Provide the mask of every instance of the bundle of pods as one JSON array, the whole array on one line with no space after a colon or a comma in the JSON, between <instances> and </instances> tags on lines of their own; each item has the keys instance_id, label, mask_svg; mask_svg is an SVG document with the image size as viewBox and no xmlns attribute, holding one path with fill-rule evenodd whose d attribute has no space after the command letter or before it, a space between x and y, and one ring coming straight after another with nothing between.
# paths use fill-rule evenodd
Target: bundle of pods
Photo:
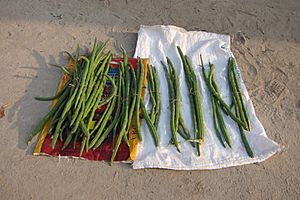
<instances>
[{"instance_id":1,"label":"bundle of pods","mask_svg":"<svg viewBox=\"0 0 300 200\"><path fill-rule=\"evenodd\" d=\"M180 90L179 79L174 67L173 63L171 61L168 57L166 57L167 61L167 66L164 62L160 61L164 69L168 84L169 98L171 116L170 117L170 125L172 136L170 143L175 145L175 146L180 153L179 141L178 143L177 135L175 134L179 133L180 136L187 140L192 140L190 133L185 123L181 113L180 104ZM194 146L194 142L190 143ZM181 127L182 129L179 128Z\"/></svg>"},{"instance_id":2,"label":"bundle of pods","mask_svg":"<svg viewBox=\"0 0 300 200\"><path fill-rule=\"evenodd\" d=\"M254 156L253 152L248 142L244 131L251 131L251 125L248 113L243 100L238 78L237 79L237 75L235 61L233 58L229 58L227 70L228 70L228 80L231 93L232 106L228 106L221 97L221 95L217 85L215 81L215 76L214 74L215 70L215 66L209 62L210 71L207 75L204 68L203 59L200 54L201 65L204 78L207 85L209 89L211 98L213 112L213 116L215 131L220 142L225 149L225 146L224 140L231 149L232 146L231 141L228 133L226 127L221 110L223 110L225 114L231 117L238 125L241 136L242 141L245 147L248 156L253 158ZM233 112L230 107L234 107L235 111L235 115Z\"/></svg>"},{"instance_id":3,"label":"bundle of pods","mask_svg":"<svg viewBox=\"0 0 300 200\"><path fill-rule=\"evenodd\" d=\"M180 88L177 75L174 67L170 59L167 57L167 61L169 68L162 62L161 62L165 72L169 88L169 104L171 116L170 119L170 127L172 136L171 143L174 144L178 151L180 151L176 133L178 132L183 139L190 141L193 147L196 143L197 153L200 157L200 146L204 139L204 120L202 108L202 99L198 85L197 79L192 64L187 55L184 55L180 47L176 47L181 59L185 75L186 84L187 84L190 103L194 134L194 139L191 138L189 131L186 127L180 113ZM237 75L234 58L230 58L228 62L228 75L229 85L232 96L232 106L227 105L221 96L221 94L215 81L215 66L211 63L209 63L210 70L209 74L206 74L204 67L202 56L200 55L202 71L204 78L209 90L212 104L214 126L217 137L223 147L226 148L225 141L230 148L232 147L231 140L227 131L225 123L223 118L222 111L238 124L243 144L249 157L254 157L253 152L248 142L244 131L251 131L251 126L249 116L246 108L243 99ZM231 107L235 108L235 115L231 108ZM178 127L179 123L182 127L182 130Z\"/></svg>"}]
</instances>

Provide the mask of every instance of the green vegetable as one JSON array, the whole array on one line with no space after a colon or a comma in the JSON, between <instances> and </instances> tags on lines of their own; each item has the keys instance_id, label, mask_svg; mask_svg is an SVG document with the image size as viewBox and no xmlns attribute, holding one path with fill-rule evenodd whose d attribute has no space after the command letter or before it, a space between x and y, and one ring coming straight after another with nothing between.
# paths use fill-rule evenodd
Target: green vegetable
<instances>
[{"instance_id":1,"label":"green vegetable","mask_svg":"<svg viewBox=\"0 0 300 200\"><path fill-rule=\"evenodd\" d=\"M150 98L152 105L152 106L151 110L150 115L151 120L154 124L155 118L156 102L154 85L155 84L154 81L152 67L151 65L148 65L147 69L148 69L147 79L149 92Z\"/></svg>"},{"instance_id":2,"label":"green vegetable","mask_svg":"<svg viewBox=\"0 0 300 200\"><path fill-rule=\"evenodd\" d=\"M219 105L217 100L214 100L216 105L216 110L215 110L218 120L220 127L221 130L224 138L227 144L231 147L231 141L229 136L227 132L226 126L220 109L220 105ZM213 64L209 63L210 67L209 82L212 83L212 87L219 93L218 87L214 79L214 74L215 66Z\"/></svg>"},{"instance_id":3,"label":"green vegetable","mask_svg":"<svg viewBox=\"0 0 300 200\"><path fill-rule=\"evenodd\" d=\"M209 80L209 84L207 84L208 87L211 93L216 99L223 108L224 109L225 109L227 113L233 120L244 128L247 129L247 125L232 112L230 107L225 103L220 95L215 89L213 86L212 81L213 80Z\"/></svg>"},{"instance_id":4,"label":"green vegetable","mask_svg":"<svg viewBox=\"0 0 300 200\"><path fill-rule=\"evenodd\" d=\"M161 106L160 95L159 86L158 75L155 67L152 67L153 71L154 84L155 94L156 107L155 116L154 125L156 128L157 130L158 126L159 120L161 112Z\"/></svg>"},{"instance_id":5,"label":"green vegetable","mask_svg":"<svg viewBox=\"0 0 300 200\"><path fill-rule=\"evenodd\" d=\"M194 136L196 142L197 146L196 145L198 157L199 155L200 157L200 142L204 140L204 123L202 107L202 98L199 91L197 79L194 71L193 68L192 64L189 59L186 55L185 56L178 45L177 49L182 61L183 66L185 74L187 86L190 94L189 95L192 113L194 129Z\"/></svg>"},{"instance_id":6,"label":"green vegetable","mask_svg":"<svg viewBox=\"0 0 300 200\"><path fill-rule=\"evenodd\" d=\"M243 109L239 106L241 106L241 102L238 102L239 95L237 91L238 90L238 86L237 86L235 81L234 80L234 73L235 73L232 67L234 64L234 63L233 59L230 59L228 65L228 77L229 83L231 90L232 94L233 104L235 109L236 115L239 119L242 119L242 115L245 114ZM247 140L243 127L240 125L239 124L239 128L243 144L244 144L246 150L249 157L253 158L254 156L254 154Z\"/></svg>"},{"instance_id":7,"label":"green vegetable","mask_svg":"<svg viewBox=\"0 0 300 200\"><path fill-rule=\"evenodd\" d=\"M178 141L176 133L178 128L178 125L177 128L175 124L176 106L174 101L176 101L175 96L175 90L171 76L170 67L168 71L168 69L166 65L161 61L161 63L164 69L166 78L167 78L169 94L170 112L171 113L170 120L170 125L172 136L172 142L175 146L176 147L178 152L180 152L179 142Z\"/></svg>"},{"instance_id":8,"label":"green vegetable","mask_svg":"<svg viewBox=\"0 0 300 200\"><path fill-rule=\"evenodd\" d=\"M244 121L247 125L247 129L245 130L251 131L251 125L249 115L247 110L243 101L242 95L239 83L237 76L237 74L235 66L235 60L233 59L231 59L231 64L230 66L232 71L233 79L235 86L235 90L236 94L237 102L238 103L240 108L242 109L241 116Z\"/></svg>"},{"instance_id":9,"label":"green vegetable","mask_svg":"<svg viewBox=\"0 0 300 200\"><path fill-rule=\"evenodd\" d=\"M123 83L125 82L125 90L123 90L123 94L124 100L123 98L124 103L123 107L125 111L124 116L124 120L121 122L123 123L121 127L117 141L115 145L111 159L111 162L113 162L117 153L118 150L121 143L122 139L127 132L127 128L128 118L129 100L129 96L130 80L128 74L128 70L127 65L125 70L124 68L124 64L125 63L121 62L121 66L123 71L124 71L125 75L125 80Z\"/></svg>"},{"instance_id":10,"label":"green vegetable","mask_svg":"<svg viewBox=\"0 0 300 200\"><path fill-rule=\"evenodd\" d=\"M127 130L128 132L131 125L132 118L135 107L137 96L136 94L137 90L137 84L135 72L132 65L130 63L130 69L132 76L132 98L130 110L129 109L128 122Z\"/></svg>"},{"instance_id":11,"label":"green vegetable","mask_svg":"<svg viewBox=\"0 0 300 200\"><path fill-rule=\"evenodd\" d=\"M180 109L180 88L178 76L174 68L174 66L170 59L167 57L166 56L168 67L169 67L169 71L172 83L174 90L174 97L173 99L175 107L174 124L175 128L175 132L177 132L179 123Z\"/></svg>"},{"instance_id":12,"label":"green vegetable","mask_svg":"<svg viewBox=\"0 0 300 200\"><path fill-rule=\"evenodd\" d=\"M75 101L75 107L76 109L78 104L85 87L86 81L89 69L90 62L88 58L84 56L80 56L81 59L85 61L86 65L85 63L85 67L83 73L83 74L80 79L80 87L77 95L77 99Z\"/></svg>"},{"instance_id":13,"label":"green vegetable","mask_svg":"<svg viewBox=\"0 0 300 200\"><path fill-rule=\"evenodd\" d=\"M192 65L189 60L187 56L185 56L186 61L188 65L187 64L187 68L189 68L189 73L191 76L191 80L192 90L194 93L194 98L196 117L197 121L198 133L197 139L199 139L199 143L198 141L196 148L197 147L198 156L200 156L200 141L203 141L204 139L204 123L202 107L202 99L199 90L196 76L193 69Z\"/></svg>"},{"instance_id":14,"label":"green vegetable","mask_svg":"<svg viewBox=\"0 0 300 200\"><path fill-rule=\"evenodd\" d=\"M136 125L138 136L139 140L142 141L141 127L140 122L140 102L142 101L141 96L143 86L144 76L144 66L141 59L139 58L138 57L138 62L137 79L137 95L135 111Z\"/></svg>"}]
</instances>

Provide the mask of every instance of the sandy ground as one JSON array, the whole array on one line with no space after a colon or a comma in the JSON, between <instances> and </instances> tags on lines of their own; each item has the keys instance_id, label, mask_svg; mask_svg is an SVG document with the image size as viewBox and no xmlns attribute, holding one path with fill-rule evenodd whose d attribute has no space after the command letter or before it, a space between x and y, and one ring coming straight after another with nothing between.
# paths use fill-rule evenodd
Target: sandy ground
<instances>
[{"instance_id":1,"label":"sandy ground","mask_svg":"<svg viewBox=\"0 0 300 200\"><path fill-rule=\"evenodd\" d=\"M233 0L216 1L196 0L182 1L178 0L166 1L127 0L62 1L46 1L0 0L0 103L9 105L5 112L6 116L0 120L0 199L153 199L298 199L300 195L300 158L299 154L300 108L300 1L260 0L245 1ZM232 49L236 56L249 92L258 115L270 138L281 144L283 151L270 159L262 163L211 171L132 170L129 165L117 164L110 166L103 162L37 157L31 156L35 143L27 147L26 139L41 117L48 111L50 103L36 102L32 96L53 94L58 83L60 74L57 70L49 67L47 63L66 63L62 50L74 51L77 43L86 47L90 45L96 35L100 39L111 38L111 49L119 53L117 46L121 44L128 50L134 51L139 24L151 25L158 24L170 24L180 26L190 30L203 30L232 35Z\"/></svg>"}]
</instances>

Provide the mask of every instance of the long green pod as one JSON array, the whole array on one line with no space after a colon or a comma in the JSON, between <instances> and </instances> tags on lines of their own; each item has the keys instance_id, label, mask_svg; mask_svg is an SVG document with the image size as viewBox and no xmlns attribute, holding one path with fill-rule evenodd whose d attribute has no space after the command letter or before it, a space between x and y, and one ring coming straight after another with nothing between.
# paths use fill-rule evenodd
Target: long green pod
<instances>
[{"instance_id":1,"label":"long green pod","mask_svg":"<svg viewBox=\"0 0 300 200\"><path fill-rule=\"evenodd\" d=\"M187 62L189 69L191 77L193 89L193 91L195 95L195 103L197 118L197 122L200 135L199 135L201 140L205 139L204 138L204 123L202 107L202 99L199 88L198 87L198 82L195 73L193 69L193 67L188 57L186 55L185 58Z\"/></svg>"},{"instance_id":2,"label":"long green pod","mask_svg":"<svg viewBox=\"0 0 300 200\"><path fill-rule=\"evenodd\" d=\"M187 66L187 62L184 55L183 54L179 46L178 45L177 49L179 53L181 59L185 74L185 78L188 89L191 112L192 116L194 132L194 138L195 140L198 135L198 128L196 114L195 109L194 95L192 85L190 78L191 76L189 70Z\"/></svg>"},{"instance_id":3,"label":"long green pod","mask_svg":"<svg viewBox=\"0 0 300 200\"><path fill-rule=\"evenodd\" d=\"M143 101L141 101L141 105L143 116L150 130L151 135L152 135L154 142L154 143L156 147L159 146L159 139L158 134L154 125L153 124L146 108Z\"/></svg>"},{"instance_id":4,"label":"long green pod","mask_svg":"<svg viewBox=\"0 0 300 200\"><path fill-rule=\"evenodd\" d=\"M254 154L249 144L243 128L243 127L239 125L239 129L241 136L242 141L245 147L247 153L249 157L254 158ZM238 104L235 96L232 95L233 100L234 104L237 117L240 117L240 114L238 109L237 108Z\"/></svg>"},{"instance_id":5,"label":"long green pod","mask_svg":"<svg viewBox=\"0 0 300 200\"><path fill-rule=\"evenodd\" d=\"M96 54L97 55L95 59L96 63L99 63L103 57L102 58L102 54L105 49L106 48L109 41L109 39L105 41L98 50Z\"/></svg>"},{"instance_id":6,"label":"long green pod","mask_svg":"<svg viewBox=\"0 0 300 200\"><path fill-rule=\"evenodd\" d=\"M242 141L245 147L247 153L249 157L254 158L254 154L249 143L248 142L247 138L244 131L243 127L239 126L239 128L241 135Z\"/></svg>"},{"instance_id":7,"label":"long green pod","mask_svg":"<svg viewBox=\"0 0 300 200\"><path fill-rule=\"evenodd\" d=\"M83 118L85 118L88 114L92 114L93 112L91 110L98 106L99 106L100 100L104 90L106 84L107 76L106 76L109 70L110 66L111 65L107 64L106 67L105 71L103 72L99 78L98 82L99 82L96 92L93 94L91 103L86 106L86 109L84 113Z\"/></svg>"},{"instance_id":8,"label":"long green pod","mask_svg":"<svg viewBox=\"0 0 300 200\"><path fill-rule=\"evenodd\" d=\"M168 57L166 57L169 68L170 70L171 68L171 72L170 76L171 76L173 80L172 79L173 84L174 92L175 115L174 124L176 133L177 132L179 124L180 112L180 88L179 79L174 67L173 63L171 61Z\"/></svg>"},{"instance_id":9,"label":"long green pod","mask_svg":"<svg viewBox=\"0 0 300 200\"><path fill-rule=\"evenodd\" d=\"M247 122L248 129L246 130L251 131L251 125L249 115L244 103L242 96L241 89L238 78L237 79L237 74L235 66L235 61L232 57L231 62L231 66L233 77L234 82L236 87L237 97L238 101L240 101L241 107L243 111L241 114L241 117L243 114L242 120L244 117L246 124Z\"/></svg>"},{"instance_id":10,"label":"long green pod","mask_svg":"<svg viewBox=\"0 0 300 200\"><path fill-rule=\"evenodd\" d=\"M86 109L84 113L84 118L88 115L91 108L91 105L94 105L97 100L97 96L98 92L97 91L99 90L100 86L102 83L102 79L100 80L98 80L95 85L94 88L94 92L87 98L86 102L81 101L83 100L80 101L86 104ZM76 111L77 113L77 109L79 109L77 106Z\"/></svg>"},{"instance_id":11,"label":"long green pod","mask_svg":"<svg viewBox=\"0 0 300 200\"><path fill-rule=\"evenodd\" d=\"M94 39L94 44L92 50L91 59L94 60L95 58L98 47L98 45L97 38Z\"/></svg>"},{"instance_id":12,"label":"long green pod","mask_svg":"<svg viewBox=\"0 0 300 200\"><path fill-rule=\"evenodd\" d=\"M232 146L231 140L227 131L225 123L222 115L221 110L218 104L216 107L216 112L220 126L220 128L222 131L224 138L226 142L230 148L232 147L231 144Z\"/></svg>"},{"instance_id":13,"label":"long green pod","mask_svg":"<svg viewBox=\"0 0 300 200\"><path fill-rule=\"evenodd\" d=\"M247 125L247 129L245 130L248 130L248 127L246 119L242 109L243 105L242 100L241 100L239 95L238 93L238 89L234 80L233 75L233 69L231 68L232 69L228 69L228 73L232 75L229 75L228 77L232 91L232 95L234 95L236 97L237 109L241 110L239 111L240 113L240 117L241 121L242 121Z\"/></svg>"},{"instance_id":14,"label":"long green pod","mask_svg":"<svg viewBox=\"0 0 300 200\"><path fill-rule=\"evenodd\" d=\"M96 83L95 69L96 67L94 62L95 61L90 59L90 63L89 70L86 81L83 92L85 92L87 97L89 97L94 87L94 86Z\"/></svg>"},{"instance_id":15,"label":"long green pod","mask_svg":"<svg viewBox=\"0 0 300 200\"><path fill-rule=\"evenodd\" d=\"M124 121L125 115L126 106L124 106L125 104L126 97L127 91L126 93L127 89L126 74L124 70L124 66L123 62L120 62L119 66L120 72L121 73L123 77L122 78L122 106L120 117L120 122L119 122L120 124Z\"/></svg>"},{"instance_id":16,"label":"long green pod","mask_svg":"<svg viewBox=\"0 0 300 200\"><path fill-rule=\"evenodd\" d=\"M150 117L153 122L155 121L155 114L156 104L156 100L154 92L154 82L152 70L152 66L150 65L148 65L148 72L147 79L148 85L147 85L150 97L150 98L152 105L151 111L150 113Z\"/></svg>"},{"instance_id":17,"label":"long green pod","mask_svg":"<svg viewBox=\"0 0 300 200\"><path fill-rule=\"evenodd\" d=\"M135 72L133 67L130 63L130 68L132 80L132 97L131 106L129 111L128 120L127 132L128 132L131 125L131 121L132 121L133 114L135 107L136 100L137 96L136 95L137 89L137 85Z\"/></svg>"},{"instance_id":18,"label":"long green pod","mask_svg":"<svg viewBox=\"0 0 300 200\"><path fill-rule=\"evenodd\" d=\"M210 93L211 103L212 103L213 117L214 126L217 137L219 141L224 148L226 147L221 135L221 131L218 129L220 129L219 124L217 112L217 106L218 106L214 96ZM203 62L202 57L200 54L201 62L202 73L204 78L204 79L207 85L209 84L209 78L205 71ZM216 90L218 89L216 88L215 88Z\"/></svg>"},{"instance_id":19,"label":"long green pod","mask_svg":"<svg viewBox=\"0 0 300 200\"><path fill-rule=\"evenodd\" d=\"M171 79L170 74L167 67L165 63L161 61L161 63L165 72L165 75L167 79L168 85L169 96L170 114L171 114L170 119L170 127L172 136L172 140L174 144L177 149L178 152L180 152L179 142L178 141L176 131L177 133L175 126L175 112L174 93L173 83Z\"/></svg>"},{"instance_id":20,"label":"long green pod","mask_svg":"<svg viewBox=\"0 0 300 200\"><path fill-rule=\"evenodd\" d=\"M109 52L101 64L101 66L100 66L98 71L97 72L95 76L96 77L98 78L103 70L104 69L108 67L106 66L110 66L110 63L112 58L112 54L113 53Z\"/></svg>"},{"instance_id":21,"label":"long green pod","mask_svg":"<svg viewBox=\"0 0 300 200\"><path fill-rule=\"evenodd\" d=\"M96 75L98 83L100 80L100 85L101 97L103 92L104 87L106 84L105 80L104 82L103 80L108 73L111 66L110 62L112 58L112 55L110 51L110 54L107 61L106 59L105 61L105 65L104 63L103 70L101 71L102 72Z\"/></svg>"},{"instance_id":22,"label":"long green pod","mask_svg":"<svg viewBox=\"0 0 300 200\"><path fill-rule=\"evenodd\" d=\"M129 126L128 124L129 118L128 120L129 115L129 111L130 95L130 77L128 67L128 58L126 53L124 49L123 51L124 51L123 55L124 59L124 63L122 62L121 61L121 65L123 69L125 76L125 105L128 105L125 108L125 112L126 112L124 116L126 119L121 121L126 121L125 131L124 135L124 139L127 145L130 146L129 143L127 136L128 131L127 127Z\"/></svg>"},{"instance_id":23,"label":"long green pod","mask_svg":"<svg viewBox=\"0 0 300 200\"><path fill-rule=\"evenodd\" d=\"M87 96L90 97L90 96L95 84L97 83L97 79L99 75L99 71L101 73L104 69L105 71L105 67L110 66L111 57L111 53L109 53L102 64L101 65L99 69L96 73L96 75L92 74L90 80L91 80L87 87L88 87L87 92ZM94 68L96 68L95 65Z\"/></svg>"},{"instance_id":24,"label":"long green pod","mask_svg":"<svg viewBox=\"0 0 300 200\"><path fill-rule=\"evenodd\" d=\"M90 60L89 68L85 83L84 82L83 92L87 94L86 95L87 99L88 99L91 92L95 83L95 79L94 72L95 68L96 68L94 60L97 48L98 48L98 45L95 39L95 42L94 47L92 51L92 55L89 60ZM87 141L88 143L88 138Z\"/></svg>"},{"instance_id":25,"label":"long green pod","mask_svg":"<svg viewBox=\"0 0 300 200\"><path fill-rule=\"evenodd\" d=\"M231 141L227 132L225 123L224 122L223 117L220 110L220 104L219 106L218 102L213 95L210 96L213 96L214 100L213 99L215 106L215 112L218 119L219 125L220 128L224 138L227 144L231 147ZM219 94L219 90L217 85L214 79L215 75L215 66L209 62L210 70L208 81L209 84L212 84L212 86Z\"/></svg>"},{"instance_id":26,"label":"long green pod","mask_svg":"<svg viewBox=\"0 0 300 200\"><path fill-rule=\"evenodd\" d=\"M93 51L91 58L93 61L93 63L94 67L93 65L92 78L94 75L94 73L96 69L99 65L100 61L101 63L101 58L103 58L103 52L105 49L105 47L103 43L99 48L98 41L96 47Z\"/></svg>"},{"instance_id":27,"label":"long green pod","mask_svg":"<svg viewBox=\"0 0 300 200\"><path fill-rule=\"evenodd\" d=\"M81 59L85 61L86 64L84 69L82 73L83 73L80 81L80 87L78 91L77 98L75 102L75 107L76 109L78 104L84 89L86 80L88 74L90 62L88 58L84 56L80 56Z\"/></svg>"},{"instance_id":28,"label":"long green pod","mask_svg":"<svg viewBox=\"0 0 300 200\"><path fill-rule=\"evenodd\" d=\"M140 120L140 103L142 100L141 95L143 86L144 78L144 67L142 62L140 58L138 58L138 68L137 81L138 82L137 87L137 96L136 105L135 112L136 110L135 116L136 122L136 126L139 140L142 141L141 127Z\"/></svg>"},{"instance_id":29,"label":"long green pod","mask_svg":"<svg viewBox=\"0 0 300 200\"><path fill-rule=\"evenodd\" d=\"M120 132L120 127L118 126L122 126L121 124L123 123L125 116L125 107L126 109L125 102L126 89L125 80L125 76L124 69L122 64L120 64L119 67L119 76L121 79L121 91L120 96L122 101L121 104L121 108L120 113L118 117L112 132L113 140L112 139L113 148L115 148L116 140L117 131L119 130Z\"/></svg>"},{"instance_id":30,"label":"long green pod","mask_svg":"<svg viewBox=\"0 0 300 200\"><path fill-rule=\"evenodd\" d=\"M217 110L217 106L218 106L216 101L213 95L210 95L211 97L212 106L213 110L213 115L214 125L217 137L219 140L221 144L225 149L226 147L221 135L221 131L220 129L218 117Z\"/></svg>"},{"instance_id":31,"label":"long green pod","mask_svg":"<svg viewBox=\"0 0 300 200\"><path fill-rule=\"evenodd\" d=\"M239 105L237 101L237 98L234 93L234 85L233 74L231 70L232 69L228 69L228 75L229 83L232 95L232 99L235 110L236 115L239 119L241 117L241 113L242 111L243 110L239 109ZM254 156L254 154L248 142L247 138L245 134L244 129L241 125L238 124L239 129L241 137L243 143L247 153L249 157L253 158Z\"/></svg>"},{"instance_id":32,"label":"long green pod","mask_svg":"<svg viewBox=\"0 0 300 200\"><path fill-rule=\"evenodd\" d=\"M221 111L220 106L217 101L215 101L216 107L216 111L215 109L217 116L220 127L221 130L223 135L226 142L229 146L231 149L231 140L227 131L226 127ZM215 69L213 64L209 64L211 65L210 75L209 77L210 81L217 92L219 91L218 87L214 79L214 73Z\"/></svg>"},{"instance_id":33,"label":"long green pod","mask_svg":"<svg viewBox=\"0 0 300 200\"><path fill-rule=\"evenodd\" d=\"M197 123L198 133L197 138L199 141L200 142L196 143L197 153L199 157L200 155L200 143L201 139L203 142L204 138L204 123L202 107L202 100L198 86L198 82L191 63L187 56L185 56L185 59L187 63L187 68L189 69L190 73L191 82L192 88L192 92L194 93L194 97L195 109Z\"/></svg>"},{"instance_id":34,"label":"long green pod","mask_svg":"<svg viewBox=\"0 0 300 200\"><path fill-rule=\"evenodd\" d=\"M155 115L156 113L155 120L154 124L156 128L157 129L158 129L158 125L160 117L161 111L161 102L160 97L159 84L158 75L155 67L153 67L153 71L154 83L155 90L156 106L156 110Z\"/></svg>"}]
</instances>

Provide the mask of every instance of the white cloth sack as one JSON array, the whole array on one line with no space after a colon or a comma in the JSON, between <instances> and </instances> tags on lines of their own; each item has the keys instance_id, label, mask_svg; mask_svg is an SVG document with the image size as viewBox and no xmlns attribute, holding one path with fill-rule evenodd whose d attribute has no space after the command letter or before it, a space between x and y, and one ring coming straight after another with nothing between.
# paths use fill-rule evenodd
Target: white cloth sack
<instances>
[{"instance_id":1,"label":"white cloth sack","mask_svg":"<svg viewBox=\"0 0 300 200\"><path fill-rule=\"evenodd\" d=\"M280 146L268 138L263 127L255 114L254 108L238 70L239 80L249 114L252 125L252 131L245 133L256 158L249 158L242 142L238 127L234 121L224 114L223 115L232 143L232 148L227 147L226 149L222 147L216 135L214 128L211 102L210 95L202 74L199 55L202 54L204 60L204 64L207 70L209 61L216 65L216 71L215 78L221 92L222 97L227 104L231 104L231 97L227 79L227 64L229 56L233 56L230 50L230 36L198 31L187 31L181 28L173 26L141 26L138 35L135 57L148 58L150 63L155 66L158 72L162 107L158 130L160 141L160 145L157 149L154 144L149 130L144 120L142 125L143 139L139 144L136 158L133 163L133 169L150 168L161 168L179 170L214 169L253 163L260 162L268 158L280 150ZM203 100L203 106L205 129L205 140L201 147L201 157L196 156L196 149L191 146L189 142L184 140L179 136L181 153L177 151L174 145L169 145L171 135L169 118L170 118L168 91L168 87L164 71L161 65L160 60L166 62L166 55L171 59L179 76L181 91L181 111L184 119L191 133L193 133L193 127L187 87L185 81L185 76L182 64L176 46L180 46L184 54L187 54L192 61L195 72L198 79L198 83ZM145 100L147 108L151 109L151 104L149 100L149 94L146 93Z\"/></svg>"}]
</instances>

